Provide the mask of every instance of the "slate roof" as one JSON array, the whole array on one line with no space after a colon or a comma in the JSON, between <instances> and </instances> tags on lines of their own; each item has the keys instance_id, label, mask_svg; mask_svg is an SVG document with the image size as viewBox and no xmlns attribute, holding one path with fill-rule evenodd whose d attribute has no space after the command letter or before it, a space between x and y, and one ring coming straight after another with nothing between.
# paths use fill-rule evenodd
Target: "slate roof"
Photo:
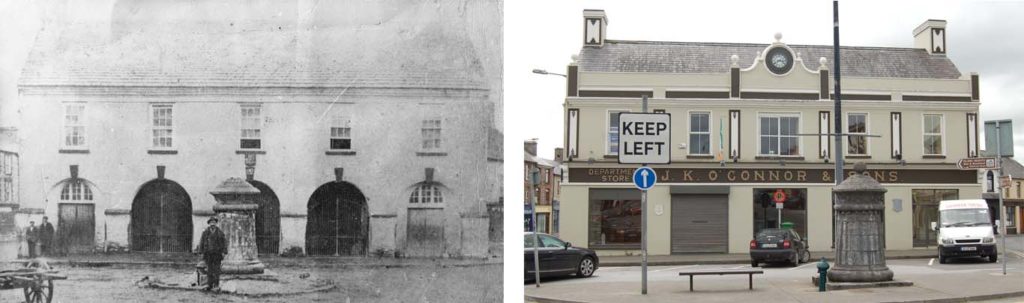
<instances>
[{"instance_id":1,"label":"slate roof","mask_svg":"<svg viewBox=\"0 0 1024 303\"><path fill-rule=\"evenodd\" d=\"M21 85L208 87L334 87L488 89L480 57L462 24L430 5L413 5L395 14L393 18L366 24L311 23L297 25L295 20L281 20L276 16L254 16L265 20L234 20L219 17L205 20L145 21L129 9L126 18L113 17L110 24L90 27L72 23L43 26L22 72ZM159 10L171 8L181 10L174 1L159 5L142 7L150 15L160 16ZM199 14L211 14L207 8L199 7Z\"/></svg>"},{"instance_id":2,"label":"slate roof","mask_svg":"<svg viewBox=\"0 0 1024 303\"><path fill-rule=\"evenodd\" d=\"M1024 179L1024 165L1023 165L1010 157L1004 157L1002 163L1003 170L1003 174L1009 174L1012 178L1017 179Z\"/></svg>"},{"instance_id":3,"label":"slate roof","mask_svg":"<svg viewBox=\"0 0 1024 303\"><path fill-rule=\"evenodd\" d=\"M756 55L767 48L768 44L687 42L669 42L606 40L603 48L583 47L579 55L578 65L583 72L640 72L663 73L728 73L731 65L730 57L735 54L740 58L738 63L741 68L746 68L752 65ZM876 47L841 47L841 60L842 75L857 77L927 78L938 79L958 79L962 74L946 56L930 55L923 49ZM787 45L800 54L805 66L812 70L817 70L820 56L827 58L830 66L833 58L833 47L829 45Z\"/></svg>"}]
</instances>

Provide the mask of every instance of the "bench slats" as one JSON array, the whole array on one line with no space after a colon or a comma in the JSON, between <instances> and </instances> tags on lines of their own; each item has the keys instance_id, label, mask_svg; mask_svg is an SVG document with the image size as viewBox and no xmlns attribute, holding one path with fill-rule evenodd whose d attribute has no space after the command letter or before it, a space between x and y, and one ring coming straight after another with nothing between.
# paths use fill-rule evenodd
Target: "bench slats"
<instances>
[{"instance_id":1,"label":"bench slats","mask_svg":"<svg viewBox=\"0 0 1024 303\"><path fill-rule=\"evenodd\" d=\"M679 276L689 276L689 282L690 291L693 292L693 276L698 275L717 275L740 274L747 274L748 276L749 289L752 290L752 278L753 274L763 274L763 270L754 270L732 269L723 269L721 270L705 270L701 271L679 272Z\"/></svg>"}]
</instances>

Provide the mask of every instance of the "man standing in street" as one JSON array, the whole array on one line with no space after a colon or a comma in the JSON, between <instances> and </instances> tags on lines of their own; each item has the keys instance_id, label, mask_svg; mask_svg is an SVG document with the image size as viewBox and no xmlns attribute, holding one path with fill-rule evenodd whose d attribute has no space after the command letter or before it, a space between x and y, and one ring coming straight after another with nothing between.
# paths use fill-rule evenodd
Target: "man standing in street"
<instances>
[{"instance_id":1,"label":"man standing in street","mask_svg":"<svg viewBox=\"0 0 1024 303\"><path fill-rule=\"evenodd\" d=\"M52 253L53 239L55 230L52 224L48 221L48 217L44 216L42 220L41 224L39 228L39 238L41 249L40 256L48 256Z\"/></svg>"},{"instance_id":2,"label":"man standing in street","mask_svg":"<svg viewBox=\"0 0 1024 303\"><path fill-rule=\"evenodd\" d=\"M34 259L37 255L37 247L39 238L38 237L39 232L37 227L34 225L34 221L30 221L30 226L26 230L25 235L28 246L28 251L29 257Z\"/></svg>"},{"instance_id":3,"label":"man standing in street","mask_svg":"<svg viewBox=\"0 0 1024 303\"><path fill-rule=\"evenodd\" d=\"M222 261L227 252L226 242L226 238L224 234L217 225L218 221L217 217L213 217L208 220L208 228L204 231L202 235L199 249L202 254L207 267L207 285L205 290L219 290L219 280Z\"/></svg>"}]
</instances>

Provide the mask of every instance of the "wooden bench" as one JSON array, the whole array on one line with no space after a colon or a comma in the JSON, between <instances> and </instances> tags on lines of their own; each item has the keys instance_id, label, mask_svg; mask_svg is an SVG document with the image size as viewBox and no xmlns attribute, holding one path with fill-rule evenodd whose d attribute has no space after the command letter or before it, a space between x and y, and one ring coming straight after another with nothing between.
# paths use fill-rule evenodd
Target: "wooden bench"
<instances>
[{"instance_id":1,"label":"wooden bench","mask_svg":"<svg viewBox=\"0 0 1024 303\"><path fill-rule=\"evenodd\" d=\"M691 293L693 290L693 276L698 275L716 275L747 274L749 279L749 289L753 290L752 283L752 278L753 274L763 274L763 270L751 269L723 269L719 270L708 270L696 271L680 272L679 275L682 276L689 276L690 278L689 285Z\"/></svg>"}]
</instances>

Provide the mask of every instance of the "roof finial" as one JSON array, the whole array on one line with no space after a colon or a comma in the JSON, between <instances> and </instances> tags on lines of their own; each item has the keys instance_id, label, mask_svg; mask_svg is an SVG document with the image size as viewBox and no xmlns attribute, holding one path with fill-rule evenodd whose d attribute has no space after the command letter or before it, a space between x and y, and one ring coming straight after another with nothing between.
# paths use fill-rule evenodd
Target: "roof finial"
<instances>
[{"instance_id":1,"label":"roof finial","mask_svg":"<svg viewBox=\"0 0 1024 303\"><path fill-rule=\"evenodd\" d=\"M826 69L828 68L827 64L827 60L825 57L821 57L819 58L819 62L820 64L819 69Z\"/></svg>"},{"instance_id":2,"label":"roof finial","mask_svg":"<svg viewBox=\"0 0 1024 303\"><path fill-rule=\"evenodd\" d=\"M776 42L781 42L782 36L781 32L776 32L774 35Z\"/></svg>"},{"instance_id":3,"label":"roof finial","mask_svg":"<svg viewBox=\"0 0 1024 303\"><path fill-rule=\"evenodd\" d=\"M731 62L731 66L734 67L738 67L738 62L739 58L738 55L734 54L730 57Z\"/></svg>"}]
</instances>

